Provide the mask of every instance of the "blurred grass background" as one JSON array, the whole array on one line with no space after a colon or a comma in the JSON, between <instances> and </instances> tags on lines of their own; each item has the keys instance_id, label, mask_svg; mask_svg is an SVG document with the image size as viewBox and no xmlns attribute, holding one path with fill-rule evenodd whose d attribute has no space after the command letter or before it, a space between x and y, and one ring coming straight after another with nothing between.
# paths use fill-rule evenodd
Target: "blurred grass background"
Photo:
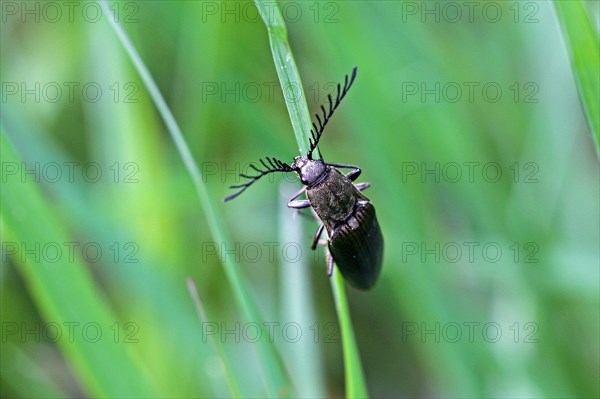
<instances>
[{"instance_id":1,"label":"blurred grass background","mask_svg":"<svg viewBox=\"0 0 600 399\"><path fill-rule=\"evenodd\" d=\"M181 128L206 181L210 197L232 242L213 243L191 180L147 92L104 15L95 22L94 3L82 3L71 20L64 5L59 20L43 2L2 2L2 113L2 228L0 393L2 397L225 397L230 395L229 372L244 397L266 396L265 371L278 366L261 362L255 343L230 335L213 334L222 350L216 352L206 334L207 322L233 330L247 326L214 249L228 249L261 313L259 324L274 323L274 342L291 383L276 395L343 397L344 380L339 331L322 252L316 260L308 251L316 223L294 217L283 201L299 186L279 178L261 182L230 204L221 203L240 168L266 155L289 161L298 153L262 21L251 2L109 2L151 72ZM360 164L385 235L386 249L382 276L376 288L368 294L347 290L368 389L371 397L599 397L599 182L597 154L578 94L565 40L551 2L476 2L471 23L466 3L456 2L463 16L453 23L454 11L440 2L280 2L310 109L314 113L333 87L354 65L360 66L357 81L324 134L321 148L327 161ZM24 249L64 242L95 243L104 253L95 263L76 251L76 258L26 255ZM95 344L77 334L69 341L64 323L98 323L104 336ZM29 169L59 163L64 176L57 181L20 174L24 161ZM185 283L188 276L195 278L208 320L199 320ZM303 339L293 344L282 338L285 323L298 323ZM96 164L104 176L93 184L82 177L82 165ZM502 170L501 179L492 183L481 170L492 162ZM586 7L597 36L599 23L597 2L585 2ZM63 334L58 340L36 333L57 322ZM503 90L495 103L480 89L488 83ZM299 262L281 250L287 243L304 251ZM24 3L39 8L40 20L23 12ZM78 162L71 182L63 162ZM481 252L486 245L502 249L502 256ZM482 335L482 326L491 324L502 333L496 342L494 327ZM464 89L459 101L452 102L456 85ZM268 243L278 243L273 257L268 256ZM463 176L455 180L452 168L458 164ZM263 254L253 263L252 244ZM94 102L93 87L101 87L102 95ZM55 102L52 86L64 90ZM439 174L421 174L439 164ZM475 86L471 102L465 83ZM468 245L475 246L473 260L468 255ZM463 250L456 259L454 242ZM76 85L71 99L67 85ZM462 336L454 342L457 324ZM476 165L470 179L468 165Z\"/></svg>"}]
</instances>

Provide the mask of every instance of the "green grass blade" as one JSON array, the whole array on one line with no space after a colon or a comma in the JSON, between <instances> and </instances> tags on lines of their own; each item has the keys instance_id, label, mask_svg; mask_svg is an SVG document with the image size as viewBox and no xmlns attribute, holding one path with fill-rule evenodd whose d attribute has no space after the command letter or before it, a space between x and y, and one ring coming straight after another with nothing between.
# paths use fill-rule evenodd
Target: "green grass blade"
<instances>
[{"instance_id":1,"label":"green grass blade","mask_svg":"<svg viewBox=\"0 0 600 399\"><path fill-rule=\"evenodd\" d=\"M231 365L223 348L219 341L212 335L210 335L210 341L216 353L222 361L224 369L225 377L230 393L233 398L239 398L243 397L236 380L233 374ZM194 281L190 276L187 281L188 290L194 302L198 316L201 322L204 323L209 320L206 314Z\"/></svg>"},{"instance_id":2,"label":"green grass blade","mask_svg":"<svg viewBox=\"0 0 600 399\"><path fill-rule=\"evenodd\" d=\"M256 4L268 30L273 57L281 85L285 92L285 88L298 87L300 91L294 102L286 98L286 102L296 137L301 153L305 154L309 137L310 127L310 118L300 79L290 46L287 39L287 30L277 3L255 0ZM336 270L331 281L340 325L344 357L347 397L359 397L363 398L368 396L363 372L351 322L342 277Z\"/></svg>"},{"instance_id":3,"label":"green grass blade","mask_svg":"<svg viewBox=\"0 0 600 399\"><path fill-rule=\"evenodd\" d=\"M124 343L114 343L110 329L118 320L96 288L91 274L77 255L68 261L54 262L46 256L32 256L21 254L21 261L17 266L40 312L47 323L55 323L61 327L73 326L73 340L63 334L57 342L89 397L153 397L152 384L143 376L143 366L135 361ZM13 242L20 245L23 251L48 245L68 243L73 241L36 184L29 180L21 180L19 174L5 177L0 191L3 246ZM0 134L1 159L4 165L22 165L22 159L14 150L2 127ZM91 322L104 333L98 341L82 338L82 328Z\"/></svg>"},{"instance_id":4,"label":"green grass blade","mask_svg":"<svg viewBox=\"0 0 600 399\"><path fill-rule=\"evenodd\" d=\"M309 146L309 134L311 127L310 116L302 84L287 37L287 31L286 26L277 2L256 0L255 3L264 22L267 28L273 57L276 69L283 92L297 142L299 146L299 152L304 155L307 153Z\"/></svg>"},{"instance_id":5,"label":"green grass blade","mask_svg":"<svg viewBox=\"0 0 600 399\"><path fill-rule=\"evenodd\" d=\"M356 343L349 312L345 291L343 276L335 267L331 280L334 296L336 308L340 325L343 350L344 363L346 380L345 379L346 398L367 398L368 394L361 364L360 357Z\"/></svg>"},{"instance_id":6,"label":"green grass blade","mask_svg":"<svg viewBox=\"0 0 600 399\"><path fill-rule=\"evenodd\" d=\"M282 294L280 308L280 319L281 323L294 322L302 326L318 326L318 320L315 313L315 297L306 293L313 292L314 288L311 279L310 257L306 254L293 261L284 258L280 262L280 290ZM281 352L285 353L284 360L299 398L319 398L326 397L324 365L321 360L323 356L318 345L311 340L302 340L292 343L287 343L281 348ZM292 218L286 203L297 189L290 184L280 184L278 211L279 233L279 243L300 243L306 238L303 231L303 226L299 218ZM319 271L324 274L324 263ZM308 385L306 381L312 381Z\"/></svg>"},{"instance_id":7,"label":"green grass blade","mask_svg":"<svg viewBox=\"0 0 600 399\"><path fill-rule=\"evenodd\" d=\"M565 38L575 79L588 122L596 144L597 151L600 152L600 56L598 34L582 0L563 1L555 0L554 4Z\"/></svg>"},{"instance_id":8,"label":"green grass blade","mask_svg":"<svg viewBox=\"0 0 600 399\"><path fill-rule=\"evenodd\" d=\"M167 129L175 144L192 179L208 224L210 233L216 242L223 243L230 242L220 222L221 218L216 210L212 205L200 171L177 123L155 82L140 56L126 33L114 17L111 9L105 0L101 0L100 4L107 18L134 65L166 125ZM290 388L289 379L273 344L267 340L259 340L257 344L264 370L266 389L270 397L290 395ZM261 323L261 319L254 302L237 267L229 257L220 254L226 275L233 289L234 296L246 320Z\"/></svg>"},{"instance_id":9,"label":"green grass blade","mask_svg":"<svg viewBox=\"0 0 600 399\"><path fill-rule=\"evenodd\" d=\"M33 357L16 345L10 343L2 342L2 356L14 361L7 366L0 367L0 377L5 385L4 389L14 392L15 397L34 397L38 399L47 398L66 398L70 395L51 378L50 371L40 366ZM26 374L22 373L22 369L31 370L35 372L31 374ZM3 392L8 398L10 394Z\"/></svg>"}]
</instances>

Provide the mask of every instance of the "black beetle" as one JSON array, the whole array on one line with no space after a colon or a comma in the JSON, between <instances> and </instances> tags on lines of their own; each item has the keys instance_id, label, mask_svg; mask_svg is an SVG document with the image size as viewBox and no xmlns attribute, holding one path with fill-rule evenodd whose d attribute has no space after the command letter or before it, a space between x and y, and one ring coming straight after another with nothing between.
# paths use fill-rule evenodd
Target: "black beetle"
<instances>
[{"instance_id":1,"label":"black beetle","mask_svg":"<svg viewBox=\"0 0 600 399\"><path fill-rule=\"evenodd\" d=\"M327 123L355 80L358 68L354 67L350 80L346 74L343 88L338 83L335 101L328 94L329 108L328 112L321 104L322 116L315 114L319 126L313 122L311 132L310 148L306 156L296 156L291 166L275 158L266 157L266 161L261 159L260 163L264 169L252 164L249 166L258 174L254 175L240 174L249 181L229 187L241 189L224 199L225 202L234 199L260 178L270 173L279 172L295 172L299 177L304 187L289 200L288 207L298 209L311 207L321 222L313 240L312 249L316 248L325 227L329 238L328 274L331 275L335 261L344 278L355 288L366 290L373 287L380 273L383 253L383 239L374 208L370 200L360 192L369 187L369 183L352 183L360 175L361 170L358 166L325 162L317 145ZM336 168L346 168L353 170L344 175ZM319 152L320 159L313 159L315 149ZM305 192L307 199L296 199Z\"/></svg>"}]
</instances>

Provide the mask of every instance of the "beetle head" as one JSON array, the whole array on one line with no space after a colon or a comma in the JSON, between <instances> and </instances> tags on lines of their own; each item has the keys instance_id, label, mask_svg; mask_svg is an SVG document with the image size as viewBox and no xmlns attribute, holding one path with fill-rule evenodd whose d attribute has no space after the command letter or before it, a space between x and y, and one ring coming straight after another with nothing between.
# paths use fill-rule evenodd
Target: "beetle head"
<instances>
[{"instance_id":1,"label":"beetle head","mask_svg":"<svg viewBox=\"0 0 600 399\"><path fill-rule=\"evenodd\" d=\"M310 159L305 156L298 156L294 158L294 163L290 166L297 174L304 185L310 185L317 181L323 174L326 170L326 166L322 160L316 160Z\"/></svg>"}]
</instances>

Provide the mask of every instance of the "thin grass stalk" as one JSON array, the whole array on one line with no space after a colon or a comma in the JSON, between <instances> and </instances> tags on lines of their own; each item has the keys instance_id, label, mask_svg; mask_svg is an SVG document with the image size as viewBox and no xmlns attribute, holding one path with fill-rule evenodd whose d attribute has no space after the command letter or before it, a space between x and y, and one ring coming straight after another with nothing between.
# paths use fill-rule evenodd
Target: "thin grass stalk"
<instances>
[{"instance_id":1,"label":"thin grass stalk","mask_svg":"<svg viewBox=\"0 0 600 399\"><path fill-rule=\"evenodd\" d=\"M220 223L221 217L212 205L200 171L177 123L155 82L140 56L126 33L115 18L106 0L98 0L102 9L134 65L158 110L192 179L208 224L210 234L216 242L226 243L230 241ZM259 352L264 369L265 381L267 392L270 397L286 396L290 394L289 378L272 343L267 340L258 340L258 346ZM232 287L236 301L246 320L261 323L257 308L246 287L245 282L235 266L228 257L219 254L228 280Z\"/></svg>"},{"instance_id":2,"label":"thin grass stalk","mask_svg":"<svg viewBox=\"0 0 600 399\"><path fill-rule=\"evenodd\" d=\"M258 0L254 0L267 28L274 61L281 85L285 96L285 88L297 88L299 92L295 101L286 98L286 103L296 138L301 154L305 154L308 147L311 122L302 85L287 37L287 29L277 2ZM336 269L331 280L338 318L340 323L345 369L346 391L347 397L364 398L368 396L359 354L355 339L344 288L344 281Z\"/></svg>"},{"instance_id":3,"label":"thin grass stalk","mask_svg":"<svg viewBox=\"0 0 600 399\"><path fill-rule=\"evenodd\" d=\"M239 398L243 397L233 373L232 368L224 349L215 336L211 334L209 338L215 352L221 360L224 369L225 377L230 393L232 398ZM198 317L202 323L208 322L208 318L201 300L194 280L191 277L187 279L187 284L190 295L194 302Z\"/></svg>"},{"instance_id":4,"label":"thin grass stalk","mask_svg":"<svg viewBox=\"0 0 600 399\"><path fill-rule=\"evenodd\" d=\"M274 62L286 103L293 129L299 148L299 152L303 155L307 154L309 147L310 131L311 127L310 116L302 84L287 37L287 29L279 7L277 2L256 0L255 3L267 29Z\"/></svg>"},{"instance_id":5,"label":"thin grass stalk","mask_svg":"<svg viewBox=\"0 0 600 399\"><path fill-rule=\"evenodd\" d=\"M282 296L280 304L280 323L294 322L301 326L303 331L307 328L314 328L316 320L314 298L306 293L312 292L311 273L309 266L309 252L301 251L298 258L294 260L282 259L280 263L280 291ZM286 343L280 346L281 352L285 354L284 359L299 398L319 398L326 397L325 381L321 359L320 346L311 340L302 338L298 342ZM304 229L299 217L291 220L290 210L286 205L288 200L296 190L290 183L281 183L279 193L278 218L280 243L301 243L304 237ZM317 333L319 337L319 327L316 323ZM310 380L310 384L305 383Z\"/></svg>"},{"instance_id":6,"label":"thin grass stalk","mask_svg":"<svg viewBox=\"0 0 600 399\"><path fill-rule=\"evenodd\" d=\"M555 0L553 4L563 31L567 48L570 58L574 77L590 130L595 141L597 153L600 153L600 54L598 34L584 3L580 0Z\"/></svg>"},{"instance_id":7,"label":"thin grass stalk","mask_svg":"<svg viewBox=\"0 0 600 399\"><path fill-rule=\"evenodd\" d=\"M335 267L333 274L330 280L333 292L336 310L340 325L344 361L346 398L368 398L368 394L360 357L351 322L347 300L345 292L344 281L340 272Z\"/></svg>"}]
</instances>

